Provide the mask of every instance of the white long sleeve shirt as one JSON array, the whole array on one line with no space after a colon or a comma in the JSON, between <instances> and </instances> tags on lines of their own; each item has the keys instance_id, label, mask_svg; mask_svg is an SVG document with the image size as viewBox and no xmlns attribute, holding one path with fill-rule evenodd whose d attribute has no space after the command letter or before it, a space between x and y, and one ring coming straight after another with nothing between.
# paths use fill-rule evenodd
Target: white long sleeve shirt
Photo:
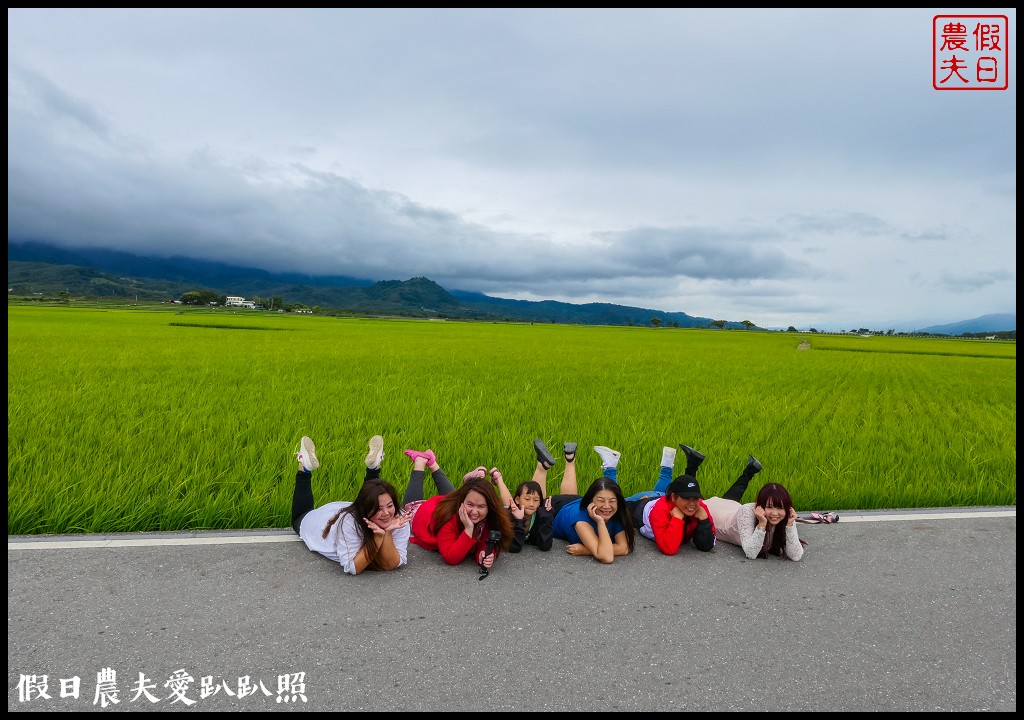
<instances>
[{"instance_id":1,"label":"white long sleeve shirt","mask_svg":"<svg viewBox=\"0 0 1024 720\"><path fill-rule=\"evenodd\" d=\"M300 537L309 549L339 563L345 572L353 575L357 574L354 560L362 547L363 535L357 527L355 518L350 514L346 514L333 524L326 538L322 537L323 529L334 514L351 505L349 501L335 501L314 509L304 516L300 525ZM392 537L400 558L399 566L407 564L407 552L412 524L408 524L392 532Z\"/></svg>"}]
</instances>

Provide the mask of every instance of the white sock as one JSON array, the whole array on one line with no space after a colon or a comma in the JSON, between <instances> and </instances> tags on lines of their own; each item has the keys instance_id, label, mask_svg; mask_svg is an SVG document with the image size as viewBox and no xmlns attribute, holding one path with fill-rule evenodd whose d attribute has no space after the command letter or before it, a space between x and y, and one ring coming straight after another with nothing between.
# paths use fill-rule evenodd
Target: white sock
<instances>
[{"instance_id":1,"label":"white sock","mask_svg":"<svg viewBox=\"0 0 1024 720\"><path fill-rule=\"evenodd\" d=\"M671 468L674 466L674 462L676 455L677 449L665 446L663 450L661 462L661 467L667 467Z\"/></svg>"}]
</instances>

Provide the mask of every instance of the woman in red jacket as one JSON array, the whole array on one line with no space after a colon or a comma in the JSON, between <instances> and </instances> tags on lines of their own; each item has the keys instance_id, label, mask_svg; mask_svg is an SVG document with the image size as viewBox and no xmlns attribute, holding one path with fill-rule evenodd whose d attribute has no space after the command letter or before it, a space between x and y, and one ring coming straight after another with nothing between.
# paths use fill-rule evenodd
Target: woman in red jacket
<instances>
[{"instance_id":1,"label":"woman in red jacket","mask_svg":"<svg viewBox=\"0 0 1024 720\"><path fill-rule=\"evenodd\" d=\"M640 534L654 541L662 554L673 555L692 540L694 547L701 551L710 551L716 543L715 521L705 502L695 475L699 466L704 459L703 454L685 445L679 445L686 455L687 466L683 475L672 479L676 448L663 447L659 479L653 490L635 494L626 499L626 504Z\"/></svg>"},{"instance_id":2,"label":"woman in red jacket","mask_svg":"<svg viewBox=\"0 0 1024 720\"><path fill-rule=\"evenodd\" d=\"M414 464L404 499L405 514L411 514L412 542L426 549L438 551L448 565L457 565L469 557L483 569L490 570L499 552L508 549L514 536L512 524L482 466L466 474L461 488L455 489L437 462L433 451L405 450ZM424 499L423 483L428 467L440 494ZM491 530L498 531L501 539L488 549Z\"/></svg>"}]
</instances>

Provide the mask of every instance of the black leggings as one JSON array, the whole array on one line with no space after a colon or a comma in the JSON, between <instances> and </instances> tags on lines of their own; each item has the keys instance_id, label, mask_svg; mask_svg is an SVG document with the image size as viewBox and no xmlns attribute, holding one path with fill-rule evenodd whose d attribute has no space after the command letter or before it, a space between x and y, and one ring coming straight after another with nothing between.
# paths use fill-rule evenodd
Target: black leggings
<instances>
[{"instance_id":1,"label":"black leggings","mask_svg":"<svg viewBox=\"0 0 1024 720\"><path fill-rule=\"evenodd\" d=\"M311 485L312 471L299 470L296 474L292 505L292 529L298 534L303 517L315 507ZM380 477L380 468L367 468L364 481Z\"/></svg>"},{"instance_id":2,"label":"black leggings","mask_svg":"<svg viewBox=\"0 0 1024 720\"><path fill-rule=\"evenodd\" d=\"M551 515L553 519L563 507L571 502L572 502L581 498L581 496L572 494L559 494L551 496Z\"/></svg>"},{"instance_id":3,"label":"black leggings","mask_svg":"<svg viewBox=\"0 0 1024 720\"><path fill-rule=\"evenodd\" d=\"M729 489L722 497L725 499L732 500L739 503L747 488L750 480L750 478L741 475L733 484Z\"/></svg>"},{"instance_id":4,"label":"black leggings","mask_svg":"<svg viewBox=\"0 0 1024 720\"><path fill-rule=\"evenodd\" d=\"M424 499L424 491L423 487L425 475L425 470L411 470L410 479L403 500L403 505ZM431 473L433 479L439 495L447 495L455 489L451 482L441 468Z\"/></svg>"},{"instance_id":5,"label":"black leggings","mask_svg":"<svg viewBox=\"0 0 1024 720\"><path fill-rule=\"evenodd\" d=\"M653 495L631 500L627 500L625 504L628 511L633 519L635 527L638 529L644 527L644 513L647 505L658 500L661 495Z\"/></svg>"}]
</instances>

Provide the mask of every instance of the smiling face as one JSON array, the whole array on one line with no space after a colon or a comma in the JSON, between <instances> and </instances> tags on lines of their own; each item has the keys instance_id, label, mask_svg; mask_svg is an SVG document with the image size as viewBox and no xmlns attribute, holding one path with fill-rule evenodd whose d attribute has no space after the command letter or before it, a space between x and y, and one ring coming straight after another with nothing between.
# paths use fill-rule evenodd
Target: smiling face
<instances>
[{"instance_id":1,"label":"smiling face","mask_svg":"<svg viewBox=\"0 0 1024 720\"><path fill-rule=\"evenodd\" d=\"M471 521L475 524L480 522L486 518L488 513L488 507L485 496L476 490L472 490L467 493L464 501L464 505Z\"/></svg>"},{"instance_id":2,"label":"smiling face","mask_svg":"<svg viewBox=\"0 0 1024 720\"><path fill-rule=\"evenodd\" d=\"M771 526L777 525L785 519L787 514L785 508L776 506L770 502L764 507L765 516L768 524Z\"/></svg>"},{"instance_id":3,"label":"smiling face","mask_svg":"<svg viewBox=\"0 0 1024 720\"><path fill-rule=\"evenodd\" d=\"M378 511L369 519L384 529L395 517L397 510L390 494L386 493L381 493L378 498Z\"/></svg>"},{"instance_id":4,"label":"smiling face","mask_svg":"<svg viewBox=\"0 0 1024 720\"><path fill-rule=\"evenodd\" d=\"M515 499L517 504L524 512L527 517L532 516L541 505L541 500L540 495L536 492L529 491L527 488L523 488L519 494Z\"/></svg>"},{"instance_id":5,"label":"smiling face","mask_svg":"<svg viewBox=\"0 0 1024 720\"><path fill-rule=\"evenodd\" d=\"M700 498L683 498L675 495L674 506L686 516L691 517L695 515L699 507Z\"/></svg>"},{"instance_id":6,"label":"smiling face","mask_svg":"<svg viewBox=\"0 0 1024 720\"><path fill-rule=\"evenodd\" d=\"M607 521L614 517L618 509L616 494L609 490L600 490L594 496L592 501L595 507L595 513Z\"/></svg>"}]
</instances>

